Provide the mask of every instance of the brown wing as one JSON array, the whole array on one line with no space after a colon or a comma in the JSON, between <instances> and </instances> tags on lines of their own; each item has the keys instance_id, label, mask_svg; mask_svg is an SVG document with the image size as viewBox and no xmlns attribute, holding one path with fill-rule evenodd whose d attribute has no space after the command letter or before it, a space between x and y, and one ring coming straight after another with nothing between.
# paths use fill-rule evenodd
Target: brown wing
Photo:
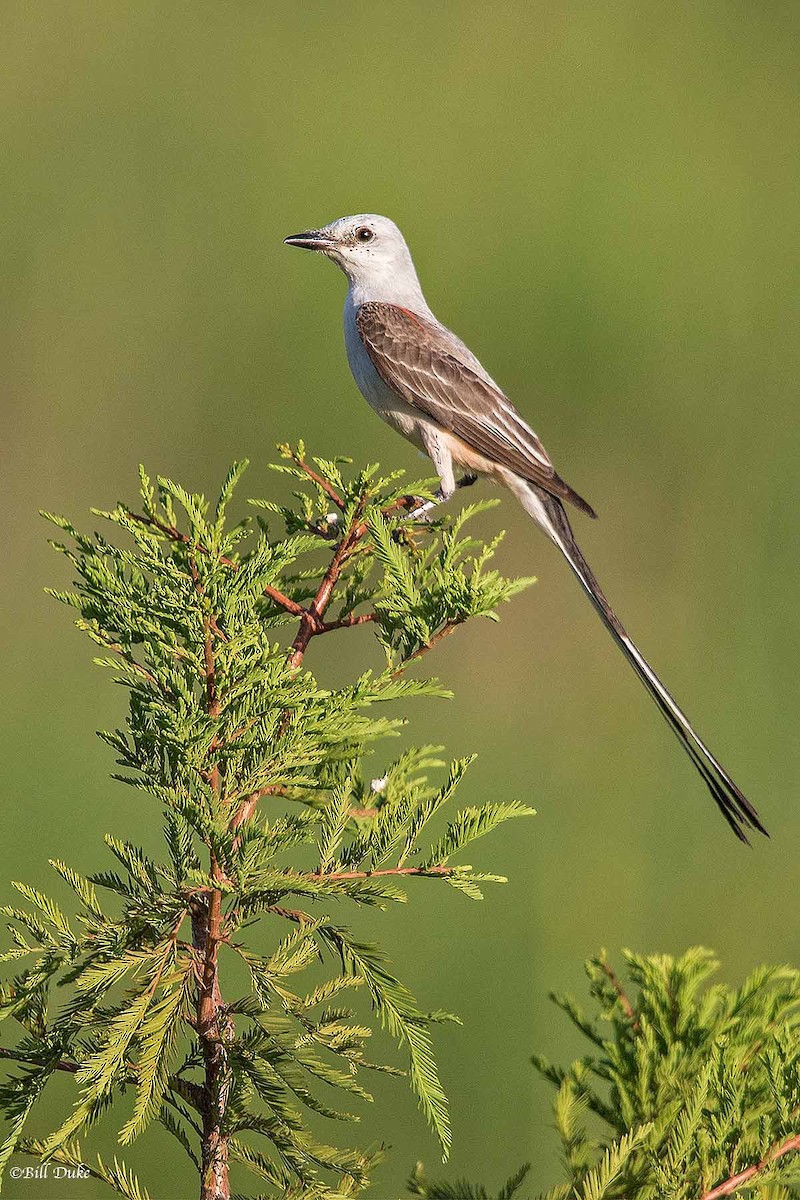
<instances>
[{"instance_id":1,"label":"brown wing","mask_svg":"<svg viewBox=\"0 0 800 1200\"><path fill-rule=\"evenodd\" d=\"M451 337L446 330L403 308L386 303L368 302L359 307L355 317L357 329L370 359L384 382L401 398L485 456L562 499L569 500L591 516L596 515L590 505L558 476L540 440L515 410L503 393L455 356Z\"/></svg>"}]
</instances>

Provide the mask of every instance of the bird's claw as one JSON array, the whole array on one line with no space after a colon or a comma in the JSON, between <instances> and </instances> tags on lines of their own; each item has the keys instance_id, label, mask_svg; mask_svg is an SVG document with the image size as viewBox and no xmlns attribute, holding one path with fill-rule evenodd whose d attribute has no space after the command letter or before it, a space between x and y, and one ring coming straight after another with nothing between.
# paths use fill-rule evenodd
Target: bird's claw
<instances>
[{"instance_id":1,"label":"bird's claw","mask_svg":"<svg viewBox=\"0 0 800 1200\"><path fill-rule=\"evenodd\" d=\"M455 481L455 488L451 488L446 492L441 486L437 491L432 499L423 500L420 498L419 503L408 515L406 519L410 521L425 521L431 519L429 515L435 508L451 499L455 490L471 486L477 482L478 474L468 473Z\"/></svg>"},{"instance_id":2,"label":"bird's claw","mask_svg":"<svg viewBox=\"0 0 800 1200\"><path fill-rule=\"evenodd\" d=\"M407 514L406 520L410 522L416 522L427 521L431 519L430 514L444 499L441 493L437 492L434 498L425 500L418 498L419 502L415 508Z\"/></svg>"}]
</instances>

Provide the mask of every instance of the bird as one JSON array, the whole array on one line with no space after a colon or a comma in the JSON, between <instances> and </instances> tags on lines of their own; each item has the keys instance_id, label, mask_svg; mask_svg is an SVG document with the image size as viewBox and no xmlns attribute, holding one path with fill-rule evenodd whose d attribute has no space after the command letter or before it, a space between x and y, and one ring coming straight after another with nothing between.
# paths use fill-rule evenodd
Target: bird
<instances>
[{"instance_id":1,"label":"bird","mask_svg":"<svg viewBox=\"0 0 800 1200\"><path fill-rule=\"evenodd\" d=\"M435 317L425 299L409 248L400 230L391 219L375 214L358 214L283 239L287 245L313 251L332 260L345 274L349 283L344 308L345 347L350 369L359 389L376 414L431 458L440 483L434 503L449 501L457 488L485 476L508 489L531 519L560 550L603 623L700 774L727 823L739 839L748 844L748 830L768 835L756 810L696 732L692 724L636 646L612 608L577 543L568 514L568 506L594 519L596 511L556 470L540 439L467 346ZM411 515L421 518L433 502L428 501ZM456 467L465 473L456 479Z\"/></svg>"}]
</instances>

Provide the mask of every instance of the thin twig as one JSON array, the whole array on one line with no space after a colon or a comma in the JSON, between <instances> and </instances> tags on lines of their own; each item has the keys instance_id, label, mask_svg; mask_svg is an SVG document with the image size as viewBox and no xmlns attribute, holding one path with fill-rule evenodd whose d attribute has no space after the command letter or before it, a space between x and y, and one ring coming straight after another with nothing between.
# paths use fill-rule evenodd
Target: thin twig
<instances>
[{"instance_id":1,"label":"thin twig","mask_svg":"<svg viewBox=\"0 0 800 1200\"><path fill-rule=\"evenodd\" d=\"M336 491L331 484L320 475L301 458L293 453L292 460L328 497L342 512L346 506L344 500Z\"/></svg>"},{"instance_id":2,"label":"thin twig","mask_svg":"<svg viewBox=\"0 0 800 1200\"><path fill-rule=\"evenodd\" d=\"M412 510L418 506L419 502L419 498L409 494L400 497L389 505L381 509L382 516L386 517L395 515L399 512ZM368 530L367 522L361 522L355 527L356 540L360 540L365 535Z\"/></svg>"},{"instance_id":3,"label":"thin twig","mask_svg":"<svg viewBox=\"0 0 800 1200\"><path fill-rule=\"evenodd\" d=\"M267 907L265 911L299 923L310 923L314 920L311 915L301 910L291 909L280 906L275 905Z\"/></svg>"},{"instance_id":4,"label":"thin twig","mask_svg":"<svg viewBox=\"0 0 800 1200\"><path fill-rule=\"evenodd\" d=\"M132 657L129 650L119 643L107 640L103 638L98 634L97 630L92 630L92 636L98 638L98 644L120 656L127 666L139 673L142 677L155 686L160 686L154 676L143 666Z\"/></svg>"},{"instance_id":5,"label":"thin twig","mask_svg":"<svg viewBox=\"0 0 800 1200\"><path fill-rule=\"evenodd\" d=\"M288 653L289 666L293 669L299 668L311 639L316 636L340 628L354 627L375 620L378 614L372 613L358 615L350 614L333 622L325 623L322 618L333 597L334 590L342 570L353 548L366 532L367 527L356 519L337 546L310 606L306 609L300 609L300 626ZM240 828L252 815L261 796L271 794L285 794L285 789L282 793L267 787L251 794L240 804L230 824L232 830ZM285 712L278 732L284 732L288 718Z\"/></svg>"},{"instance_id":6,"label":"thin twig","mask_svg":"<svg viewBox=\"0 0 800 1200\"><path fill-rule=\"evenodd\" d=\"M18 1062L24 1064L45 1066L50 1065L51 1069L75 1075L82 1070L82 1064L76 1061L61 1058L53 1065L46 1056L20 1052L13 1049L0 1047L0 1058ZM200 1085L177 1076L170 1076L168 1086L198 1111L202 1111L203 1095ZM132 1081L138 1079L138 1069L135 1063L126 1062L125 1067Z\"/></svg>"},{"instance_id":7,"label":"thin twig","mask_svg":"<svg viewBox=\"0 0 800 1200\"><path fill-rule=\"evenodd\" d=\"M762 1172L787 1153L800 1148L800 1134L791 1137L781 1143L777 1143L770 1149L762 1160L731 1177L723 1183L704 1193L698 1200L719 1200L723 1197L731 1195L757 1175Z\"/></svg>"},{"instance_id":8,"label":"thin twig","mask_svg":"<svg viewBox=\"0 0 800 1200\"><path fill-rule=\"evenodd\" d=\"M260 798L269 795L285 796L288 792L288 788L283 785L269 785L248 795L241 803L229 825L231 831L238 829L250 818ZM234 849L238 847L238 838L234 843Z\"/></svg>"},{"instance_id":9,"label":"thin twig","mask_svg":"<svg viewBox=\"0 0 800 1200\"><path fill-rule=\"evenodd\" d=\"M10 1049L0 1047L0 1058L8 1059L31 1065L47 1065L49 1061L45 1055L26 1054ZM59 1060L52 1069L75 1074L82 1069L80 1064L69 1060Z\"/></svg>"},{"instance_id":10,"label":"thin twig","mask_svg":"<svg viewBox=\"0 0 800 1200\"><path fill-rule=\"evenodd\" d=\"M357 615L352 613L331 622L323 622L317 630L316 634L322 634L343 628L349 628L376 621L379 618L377 612L370 612Z\"/></svg>"},{"instance_id":11,"label":"thin twig","mask_svg":"<svg viewBox=\"0 0 800 1200\"><path fill-rule=\"evenodd\" d=\"M429 642L422 646L406 658L392 674L393 679L399 677L410 663L428 653L443 640L452 634L463 622L459 620L450 620L436 633L432 637Z\"/></svg>"},{"instance_id":12,"label":"thin twig","mask_svg":"<svg viewBox=\"0 0 800 1200\"><path fill-rule=\"evenodd\" d=\"M335 588L342 570L352 550L363 535L359 530L367 528L360 521L360 509L363 504L359 504L353 521L336 548L315 595L309 607L300 618L300 626L289 653L289 664L292 669L300 668L310 640L321 627L324 614L332 599Z\"/></svg>"},{"instance_id":13,"label":"thin twig","mask_svg":"<svg viewBox=\"0 0 800 1200\"><path fill-rule=\"evenodd\" d=\"M634 1033L641 1034L641 1024L619 978L609 963L604 958L599 960L601 968L610 981L615 992L623 1012L629 1022Z\"/></svg>"},{"instance_id":14,"label":"thin twig","mask_svg":"<svg viewBox=\"0 0 800 1200\"><path fill-rule=\"evenodd\" d=\"M458 871L458 867L443 865L426 867L398 867L386 869L367 871L333 872L315 873L312 878L336 881L366 879L389 876L429 876L436 877L449 875Z\"/></svg>"}]
</instances>

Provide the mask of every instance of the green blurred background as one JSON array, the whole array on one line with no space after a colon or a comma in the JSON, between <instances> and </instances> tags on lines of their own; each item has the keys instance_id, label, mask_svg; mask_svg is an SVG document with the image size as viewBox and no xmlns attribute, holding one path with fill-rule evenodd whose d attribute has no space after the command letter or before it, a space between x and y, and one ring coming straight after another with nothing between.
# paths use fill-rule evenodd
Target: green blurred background
<instances>
[{"instance_id":1,"label":"green blurred background","mask_svg":"<svg viewBox=\"0 0 800 1200\"><path fill-rule=\"evenodd\" d=\"M472 626L444 644L432 664L458 698L416 707L410 737L480 754L461 801L509 795L534 803L541 815L481 843L477 861L512 877L481 906L442 889L414 888L413 905L370 922L424 1006L456 1009L465 1028L442 1027L437 1045L453 1107L454 1151L449 1171L493 1182L530 1157L537 1187L558 1177L547 1090L526 1063L532 1049L567 1058L582 1048L547 1002L547 989L581 988L583 959L600 946L676 951L697 940L717 948L732 980L761 960L798 960L796 850L798 835L797 379L800 21L796 4L776 2L583 3L313 4L300 11L262 2L172 4L127 0L4 3L0 44L2 244L4 618L2 622L4 833L0 876L44 884L50 855L88 871L104 865L101 833L149 837L155 810L108 780L111 758L92 731L121 719L124 699L92 665L90 647L41 588L68 579L35 512L41 506L88 521L87 508L133 497L139 460L197 490L214 490L234 456L253 459L244 495L274 490L273 443L301 436L320 454L342 453L421 473L415 452L367 411L347 371L339 329L344 280L330 265L282 246L284 235L353 211L391 214L408 236L432 308L474 348L542 436L563 475L600 510L597 524L576 519L584 549L633 634L761 812L774 837L747 852L729 835L704 789L553 551L509 501L482 519L484 531L508 527L500 566L540 578L494 625ZM374 1195L394 1198L415 1158L437 1174L437 1149L401 1082L385 1085L360 1134L393 1144ZM195 1194L170 1144L155 1134L128 1155L158 1200ZM314 651L322 673L377 661L368 631ZM7 1195L62 1200L63 1186L16 1183ZM106 1195L80 1183L75 1196Z\"/></svg>"}]
</instances>

